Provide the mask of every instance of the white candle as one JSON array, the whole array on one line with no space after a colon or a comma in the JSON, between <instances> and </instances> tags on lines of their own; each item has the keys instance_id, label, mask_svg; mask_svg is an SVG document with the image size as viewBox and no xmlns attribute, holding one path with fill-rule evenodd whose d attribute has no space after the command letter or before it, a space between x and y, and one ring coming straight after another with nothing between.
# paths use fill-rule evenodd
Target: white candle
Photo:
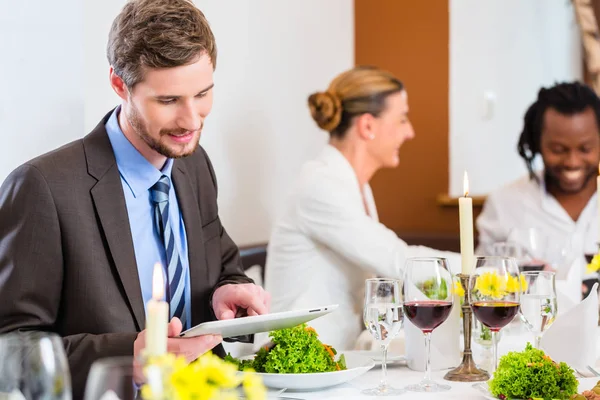
<instances>
[{"instance_id":1,"label":"white candle","mask_svg":"<svg viewBox=\"0 0 600 400\"><path fill-rule=\"evenodd\" d=\"M470 274L473 269L474 255L473 220L472 199L468 195L469 192L468 177L465 170L463 186L464 190L464 197L459 197L459 210L460 232L461 264L461 272L464 274Z\"/></svg>"},{"instance_id":2,"label":"white candle","mask_svg":"<svg viewBox=\"0 0 600 400\"><path fill-rule=\"evenodd\" d=\"M164 283L162 267L160 263L156 263L153 271L152 298L147 304L146 329L146 346L145 350L146 356L156 356L165 354L167 349L168 310L168 303L163 300L164 292Z\"/></svg>"}]
</instances>

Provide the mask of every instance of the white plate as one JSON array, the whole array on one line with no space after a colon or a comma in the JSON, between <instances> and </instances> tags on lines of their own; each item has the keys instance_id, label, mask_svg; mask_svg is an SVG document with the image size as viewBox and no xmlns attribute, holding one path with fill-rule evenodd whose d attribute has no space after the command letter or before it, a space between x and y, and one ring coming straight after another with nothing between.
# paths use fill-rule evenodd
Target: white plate
<instances>
[{"instance_id":1,"label":"white plate","mask_svg":"<svg viewBox=\"0 0 600 400\"><path fill-rule=\"evenodd\" d=\"M485 398L489 400L498 400L498 398L493 396L489 391L489 388L487 383L486 382L483 382L479 383L473 384L473 388L477 389L483 396Z\"/></svg>"},{"instance_id":2,"label":"white plate","mask_svg":"<svg viewBox=\"0 0 600 400\"><path fill-rule=\"evenodd\" d=\"M375 363L375 365L381 365L383 360L382 353L381 351L373 350L355 350L351 351L345 351L344 354L350 354L354 355L354 354L371 358ZM387 366L396 365L406 365L406 357L403 355L388 353L387 358Z\"/></svg>"},{"instance_id":3,"label":"white plate","mask_svg":"<svg viewBox=\"0 0 600 400\"><path fill-rule=\"evenodd\" d=\"M255 316L251 316L226 320L213 321L202 323L181 333L180 337L191 337L209 334L218 334L226 338L276 330L293 327L327 314L337 309L338 304L321 307L309 309L281 312Z\"/></svg>"},{"instance_id":4,"label":"white plate","mask_svg":"<svg viewBox=\"0 0 600 400\"><path fill-rule=\"evenodd\" d=\"M266 387L281 389L286 388L289 390L316 390L344 383L349 381L362 375L374 367L375 363L371 358L361 355L344 353L346 361L347 369L340 371L316 373L294 374L258 373Z\"/></svg>"}]
</instances>

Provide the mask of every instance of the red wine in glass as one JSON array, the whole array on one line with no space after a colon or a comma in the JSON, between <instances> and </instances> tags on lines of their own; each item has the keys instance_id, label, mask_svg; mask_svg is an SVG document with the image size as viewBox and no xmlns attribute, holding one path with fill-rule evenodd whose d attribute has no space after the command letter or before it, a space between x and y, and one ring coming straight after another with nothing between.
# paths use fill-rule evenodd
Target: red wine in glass
<instances>
[{"instance_id":1,"label":"red wine in glass","mask_svg":"<svg viewBox=\"0 0 600 400\"><path fill-rule=\"evenodd\" d=\"M424 332L431 332L445 321L448 317L452 308L452 302L428 300L429 301L413 301L404 303L404 307L405 315L413 324Z\"/></svg>"},{"instance_id":2,"label":"red wine in glass","mask_svg":"<svg viewBox=\"0 0 600 400\"><path fill-rule=\"evenodd\" d=\"M511 322L519 311L519 303L507 301L490 302L486 301L479 302L472 303L472 310L478 320L484 325L492 330L498 331Z\"/></svg>"},{"instance_id":3,"label":"red wine in glass","mask_svg":"<svg viewBox=\"0 0 600 400\"><path fill-rule=\"evenodd\" d=\"M544 270L545 265L543 264L521 264L523 265L519 265L519 268L520 272L543 271L541 270Z\"/></svg>"}]
</instances>

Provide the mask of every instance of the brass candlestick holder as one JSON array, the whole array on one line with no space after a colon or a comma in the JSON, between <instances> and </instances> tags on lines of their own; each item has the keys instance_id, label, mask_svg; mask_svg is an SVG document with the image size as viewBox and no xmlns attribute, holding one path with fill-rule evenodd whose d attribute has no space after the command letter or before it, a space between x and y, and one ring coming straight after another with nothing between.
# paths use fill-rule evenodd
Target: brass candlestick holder
<instances>
[{"instance_id":1,"label":"brass candlestick holder","mask_svg":"<svg viewBox=\"0 0 600 400\"><path fill-rule=\"evenodd\" d=\"M470 283L470 275L460 273L458 276L465 293L462 306L464 339L464 349L462 363L457 367L446 374L443 378L450 381L468 382L487 381L490 377L488 372L477 367L472 357L471 343L472 327L472 310L470 306L470 295L472 289Z\"/></svg>"}]
</instances>

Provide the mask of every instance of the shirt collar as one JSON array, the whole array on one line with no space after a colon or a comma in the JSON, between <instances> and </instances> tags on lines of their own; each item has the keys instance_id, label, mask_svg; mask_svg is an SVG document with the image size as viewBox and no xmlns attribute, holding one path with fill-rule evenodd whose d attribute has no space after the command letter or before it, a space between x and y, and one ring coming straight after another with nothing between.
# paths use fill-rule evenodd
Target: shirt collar
<instances>
[{"instance_id":1,"label":"shirt collar","mask_svg":"<svg viewBox=\"0 0 600 400\"><path fill-rule=\"evenodd\" d=\"M118 168L122 178L130 189L134 197L137 197L148 190L159 180L162 175L167 175L171 180L171 174L173 163L173 158L168 158L162 170L159 170L150 163L131 143L126 137L119 126L118 117L121 107L119 106L114 111L105 125L115 156Z\"/></svg>"},{"instance_id":2,"label":"shirt collar","mask_svg":"<svg viewBox=\"0 0 600 400\"><path fill-rule=\"evenodd\" d=\"M318 159L334 168L338 173L340 177L356 185L359 190L364 190L360 186L356 172L346 157L337 148L330 144L326 144L321 153ZM368 186L368 182L364 186Z\"/></svg>"}]
</instances>

